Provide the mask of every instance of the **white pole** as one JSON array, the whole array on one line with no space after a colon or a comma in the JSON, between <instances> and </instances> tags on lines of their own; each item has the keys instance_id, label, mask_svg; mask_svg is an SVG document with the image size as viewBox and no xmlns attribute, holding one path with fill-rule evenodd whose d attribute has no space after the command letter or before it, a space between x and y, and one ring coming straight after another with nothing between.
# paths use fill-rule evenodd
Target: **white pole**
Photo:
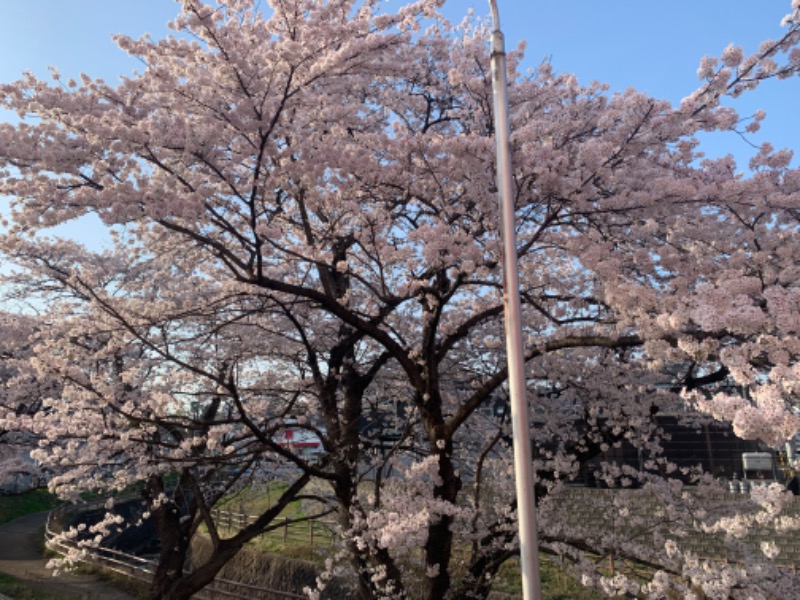
<instances>
[{"instance_id":1,"label":"white pole","mask_svg":"<svg viewBox=\"0 0 800 600\"><path fill-rule=\"evenodd\" d=\"M496 0L489 0L493 18L491 67L493 86L494 116L496 144L498 193L500 204L503 252L505 324L514 454L523 595L525 600L541 600L541 585L538 555L538 545L529 414L526 393L525 365L522 336L518 265L516 246L515 211L512 191L513 187L510 147L510 134L504 40L500 27Z\"/></svg>"}]
</instances>

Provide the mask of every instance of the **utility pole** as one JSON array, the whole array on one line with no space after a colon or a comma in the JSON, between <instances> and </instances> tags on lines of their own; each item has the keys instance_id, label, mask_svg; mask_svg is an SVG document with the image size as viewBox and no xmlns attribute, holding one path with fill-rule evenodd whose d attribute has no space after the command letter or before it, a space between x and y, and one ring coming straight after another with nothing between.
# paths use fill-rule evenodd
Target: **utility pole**
<instances>
[{"instance_id":1,"label":"utility pole","mask_svg":"<svg viewBox=\"0 0 800 600\"><path fill-rule=\"evenodd\" d=\"M493 88L494 122L496 142L498 196L500 204L503 256L505 325L514 455L523 596L525 600L541 600L541 583L539 567L536 513L529 412L526 396L525 364L522 337L518 260L516 245L515 214L510 146L510 133L504 37L500 29L499 15L496 0L489 0L493 19L491 66Z\"/></svg>"}]
</instances>

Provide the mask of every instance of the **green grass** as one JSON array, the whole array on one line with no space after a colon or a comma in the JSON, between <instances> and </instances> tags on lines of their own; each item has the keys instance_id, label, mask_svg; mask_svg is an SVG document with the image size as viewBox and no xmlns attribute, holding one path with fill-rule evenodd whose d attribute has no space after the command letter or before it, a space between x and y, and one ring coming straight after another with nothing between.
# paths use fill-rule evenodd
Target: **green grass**
<instances>
[{"instance_id":1,"label":"green grass","mask_svg":"<svg viewBox=\"0 0 800 600\"><path fill-rule=\"evenodd\" d=\"M542 600L604 600L608 597L597 591L586 588L563 570L560 566L544 555L540 555L540 572ZM492 591L508 599L522 599L522 591L521 574L518 560L513 559L507 561L501 568L492 585Z\"/></svg>"},{"instance_id":2,"label":"green grass","mask_svg":"<svg viewBox=\"0 0 800 600\"><path fill-rule=\"evenodd\" d=\"M317 557L316 549L330 547L334 542L332 533L324 524L304 522L290 525L288 533L281 525L285 519L297 519L307 516L301 500L290 502L273 523L279 527L260 535L248 543L247 547L258 552L279 554L285 557L314 561ZM271 507L288 486L282 483L276 482L264 487L246 489L220 503L219 509L252 515L257 515ZM223 535L230 535L235 531L226 527L223 519L218 524ZM313 537L310 531L313 527Z\"/></svg>"},{"instance_id":3,"label":"green grass","mask_svg":"<svg viewBox=\"0 0 800 600\"><path fill-rule=\"evenodd\" d=\"M145 581L89 564L82 564L77 567L76 572L86 575L89 575L108 584L108 585L129 595L136 598L146 599L148 596L149 585Z\"/></svg>"},{"instance_id":4,"label":"green grass","mask_svg":"<svg viewBox=\"0 0 800 600\"><path fill-rule=\"evenodd\" d=\"M0 495L0 524L6 523L22 516L54 508L59 502L56 497L45 490L36 489L22 494L10 495Z\"/></svg>"},{"instance_id":5,"label":"green grass","mask_svg":"<svg viewBox=\"0 0 800 600\"><path fill-rule=\"evenodd\" d=\"M308 524L300 524L293 528L299 535L289 535L285 540L282 528L258 537L249 545L252 549L264 552L280 554L288 558L297 558L307 560L319 560L320 556L301 532L307 529ZM597 592L584 588L550 561L543 558L541 562L541 569L543 600L600 600L606 597ZM26 515L58 506L58 500L52 495L43 490L36 490L19 495L0 496L0 524ZM248 490L228 500L221 508L234 511L255 514L265 509L284 491L285 487L274 485L268 490ZM63 600L59 596L35 591L10 577L0 573L0 592L17 600ZM495 591L521 598L520 576L518 562L509 560L501 571L493 587ZM314 528L315 547L332 545L332 534L318 523ZM283 511L279 519L305 517L301 502L293 502ZM141 589L128 591L141 593Z\"/></svg>"},{"instance_id":6,"label":"green grass","mask_svg":"<svg viewBox=\"0 0 800 600\"><path fill-rule=\"evenodd\" d=\"M69 597L37 590L18 580L0 571L0 595L4 595L15 600L69 600ZM126 592L134 597L147 598L147 586L141 582L127 578L123 576L96 568L86 566L78 568L79 572L90 574L107 582L114 587Z\"/></svg>"},{"instance_id":7,"label":"green grass","mask_svg":"<svg viewBox=\"0 0 800 600\"><path fill-rule=\"evenodd\" d=\"M0 573L0 593L16 600L65 600L63 596L60 596L35 590L18 581L18 580L3 573Z\"/></svg>"},{"instance_id":8,"label":"green grass","mask_svg":"<svg viewBox=\"0 0 800 600\"><path fill-rule=\"evenodd\" d=\"M569 575L565 573L563 569L553 562L545 558L540 562L540 573L542 584L542 590L543 600L601 600L607 598L607 596L595 590L586 588Z\"/></svg>"},{"instance_id":9,"label":"green grass","mask_svg":"<svg viewBox=\"0 0 800 600\"><path fill-rule=\"evenodd\" d=\"M268 485L255 488L247 488L222 501L219 505L221 509L241 512L249 514L258 514L270 508L273 504L288 487L287 483L273 482ZM279 518L302 516L301 501L292 501L282 512Z\"/></svg>"},{"instance_id":10,"label":"green grass","mask_svg":"<svg viewBox=\"0 0 800 600\"><path fill-rule=\"evenodd\" d=\"M301 523L290 527L290 533L286 536L283 527L263 534L248 543L248 548L259 552L277 554L284 557L319 562L329 554L319 549L329 548L334 544L333 533L322 524ZM599 592L584 587L551 560L543 556L540 565L543 600L602 600L608 597ZM245 490L221 503L220 509L249 514L256 514L268 508L271 504L286 488L284 484L274 483L267 488L252 488ZM508 595L511 598L522 598L521 579L519 564L517 560L509 560L501 569L492 587L493 591ZM301 518L305 515L301 501L296 501L289 504L276 521L280 522L285 518ZM311 545L308 530L310 526L314 527L314 546ZM222 526L223 533L233 533Z\"/></svg>"}]
</instances>

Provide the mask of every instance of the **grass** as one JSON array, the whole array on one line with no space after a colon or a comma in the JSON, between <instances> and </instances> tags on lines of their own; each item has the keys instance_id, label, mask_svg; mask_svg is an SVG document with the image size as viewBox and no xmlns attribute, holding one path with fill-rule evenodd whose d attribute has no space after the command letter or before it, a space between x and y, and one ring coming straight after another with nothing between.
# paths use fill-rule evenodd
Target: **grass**
<instances>
[{"instance_id":1,"label":"grass","mask_svg":"<svg viewBox=\"0 0 800 600\"><path fill-rule=\"evenodd\" d=\"M540 561L540 573L541 579L543 600L600 600L608 597L595 590L584 587L572 577L565 573L563 569L549 559L545 558Z\"/></svg>"},{"instance_id":2,"label":"grass","mask_svg":"<svg viewBox=\"0 0 800 600\"><path fill-rule=\"evenodd\" d=\"M331 532L319 524L300 524L291 529L287 537L282 527L260 536L250 544L252 549L263 552L279 554L287 558L320 561L319 548L330 545L333 541ZM599 600L606 597L597 592L584 588L551 561L544 558L541 562L541 571L543 600ZM52 495L43 490L36 490L23 494L0 497L0 525L25 515L49 509L58 505L58 500ZM259 489L247 490L232 498L222 506L223 510L256 514L267 508L286 488L274 483L269 489ZM64 600L59 596L34 590L11 577L0 573L0 592L16 600ZM510 561L503 566L493 587L494 591L514 597L521 597L519 564L515 561ZM281 514L278 520L305 517L301 501L291 503ZM141 583L128 581L128 592L138 595L142 594ZM300 533L314 526L314 547L309 542L310 535ZM112 578L115 585L127 587L112 575L106 574ZM84 566L98 575L97 571Z\"/></svg>"},{"instance_id":3,"label":"grass","mask_svg":"<svg viewBox=\"0 0 800 600\"><path fill-rule=\"evenodd\" d=\"M0 524L6 523L22 516L54 508L60 503L57 498L45 490L37 489L22 494L10 495L0 495Z\"/></svg>"},{"instance_id":4,"label":"grass","mask_svg":"<svg viewBox=\"0 0 800 600\"><path fill-rule=\"evenodd\" d=\"M3 573L0 573L0 593L16 600L64 600L64 597L48 593L35 590L18 581L14 578Z\"/></svg>"},{"instance_id":5,"label":"grass","mask_svg":"<svg viewBox=\"0 0 800 600\"><path fill-rule=\"evenodd\" d=\"M68 597L37 590L18 580L0 571L0 595L4 595L15 600L68 600ZM131 595L140 598L147 598L147 585L139 581L131 579L115 573L89 566L78 567L78 572L90 574Z\"/></svg>"},{"instance_id":6,"label":"grass","mask_svg":"<svg viewBox=\"0 0 800 600\"><path fill-rule=\"evenodd\" d=\"M274 482L264 486L246 488L220 503L218 508L250 514L258 514L271 507L276 500L286 491L289 485L279 482ZM279 517L294 517L302 514L301 501L292 501L285 509Z\"/></svg>"},{"instance_id":7,"label":"grass","mask_svg":"<svg viewBox=\"0 0 800 600\"><path fill-rule=\"evenodd\" d=\"M89 564L83 564L77 567L77 572L92 576L97 579L105 582L116 589L124 592L134 597L144 599L148 597L149 585L145 581L125 575L100 567Z\"/></svg>"},{"instance_id":8,"label":"grass","mask_svg":"<svg viewBox=\"0 0 800 600\"><path fill-rule=\"evenodd\" d=\"M334 545L333 533L320 523L301 523L289 527L288 535L282 527L260 535L248 544L249 549L264 553L278 554L284 557L318 562L329 553L319 551ZM550 559L543 556L540 562L543 600L604 600L606 596L595 590L585 588ZM266 509L286 488L285 484L273 483L267 488L252 488L244 490L221 505L220 509L247 514L257 514ZM511 598L522 598L521 577L518 560L509 560L500 570L492 589ZM286 519L305 517L302 502L296 501L289 504L276 521ZM313 526L314 545L310 543L310 530Z\"/></svg>"},{"instance_id":9,"label":"grass","mask_svg":"<svg viewBox=\"0 0 800 600\"><path fill-rule=\"evenodd\" d=\"M280 514L273 523L279 527L262 534L248 543L247 547L257 552L279 554L285 557L313 561L318 559L317 549L330 547L334 542L332 532L322 523L308 522L297 523L289 526L288 530L281 526L285 519L297 519L307 516L302 501L298 500L290 503ZM288 487L281 483L271 483L268 487L251 488L244 490L220 504L219 509L256 516L270 507ZM219 524L221 530L227 535L234 532L224 527L224 518Z\"/></svg>"}]
</instances>

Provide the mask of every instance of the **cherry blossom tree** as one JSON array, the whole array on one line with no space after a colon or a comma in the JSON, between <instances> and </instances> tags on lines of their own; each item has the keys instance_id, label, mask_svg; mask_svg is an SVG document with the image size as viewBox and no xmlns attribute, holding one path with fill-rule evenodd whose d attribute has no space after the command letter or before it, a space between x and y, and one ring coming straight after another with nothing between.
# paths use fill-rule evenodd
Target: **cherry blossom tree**
<instances>
[{"instance_id":1,"label":"cherry blossom tree","mask_svg":"<svg viewBox=\"0 0 800 600\"><path fill-rule=\"evenodd\" d=\"M263 353L251 354L247 339L257 339L259 344L279 344L269 327L275 316L255 299L231 292L226 287L200 284L203 274L186 273L197 280L196 293L187 298L183 285L171 286L175 278L161 279L159 261L118 261L116 257L91 255L73 243L59 242L47 252L37 243L16 246L16 261L29 267L9 282L35 303L49 299L47 335L39 336L29 363L36 375L32 381L60 381L58 390L42 396L39 411L24 422L5 416L8 423L35 436L39 445L31 454L52 473L50 484L63 498L74 499L87 490L128 499L131 490L141 493L160 540L160 557L149 594L153 598L188 598L210 582L222 567L251 539L275 527L277 517L289 503L299 499L315 468L277 443L302 395L302 388L289 387L294 379L282 377L281 353L272 353L266 370ZM277 470L282 470L284 484L275 501L249 522L234 530L217 522L212 510L248 485L275 481ZM62 538L79 542L74 553L56 565L80 559L122 526L139 527L140 521L123 524L111 501L105 519L88 527L67 529ZM201 526L212 539L213 549L206 561L185 572L191 539ZM305 519L318 518L330 510L320 503Z\"/></svg>"},{"instance_id":2,"label":"cherry blossom tree","mask_svg":"<svg viewBox=\"0 0 800 600\"><path fill-rule=\"evenodd\" d=\"M5 491L27 491L33 486L38 486L42 472L29 456L37 441L30 428L25 426L41 409L44 399L59 392L58 380L37 376L32 370L29 363L36 337L43 324L33 315L2 313L0 317L0 327L3 331L0 341L0 408L6 416L6 426L0 427L0 487Z\"/></svg>"},{"instance_id":3,"label":"cherry blossom tree","mask_svg":"<svg viewBox=\"0 0 800 600\"><path fill-rule=\"evenodd\" d=\"M118 38L119 47L142 60L143 70L116 86L94 79L40 81L30 75L2 87L3 105L21 114L21 124L0 126L1 192L13 198L12 225L1 246L24 270L16 285L44 297L54 326L37 349L36 367L67 385L35 422L46 440L35 456L63 468L52 484L65 495L88 487L118 489L145 480L153 508L161 507L167 473L180 472L183 503L194 506L187 526L173 510L173 539L185 539L208 519L206 506L230 490L222 475L257 476L259 462L291 465L298 473L294 495L312 476L325 484L338 511L346 568L336 564L320 580L349 568L357 598L485 598L501 565L515 554L515 511L502 398L506 372L502 348L502 297L486 26L472 21L453 27L437 14L438 0L420 0L387 15L374 2L275 0L262 13L252 0L186 1L172 26L180 34L163 40ZM766 79L794 76L800 67L800 8L795 0L781 36L750 57L734 46L700 64L701 86L676 107L632 90L614 94L543 66L528 77L517 72L522 50L509 55L512 145L525 334L542 549L573 565L585 582L618 594L663 597L670 591L724 598L782 596L796 581L760 562L722 570L695 556L682 542L690 531L719 532L737 539L754 526L793 525L780 516L789 499L777 488L761 490L744 505L724 501L720 484L701 471L677 473L659 450L658 410L681 408L732 424L738 435L777 445L797 432L798 339L797 244L800 173L790 167L791 153L764 144L743 175L731 157L704 159L696 135L702 131L757 129L762 113L745 120L721 101L747 92ZM641 484L659 504L658 523L636 521L622 500L604 509L640 528L611 534L571 525L563 511L565 486L589 463L609 485ZM87 214L97 215L115 234L114 248L101 255L35 233ZM327 454L320 462L308 461L273 440L288 422L316 432ZM605 451L626 442L647 458L638 470L601 459ZM378 415L396 434L378 449L362 422ZM593 560L600 555L630 566L609 577Z\"/></svg>"}]
</instances>

